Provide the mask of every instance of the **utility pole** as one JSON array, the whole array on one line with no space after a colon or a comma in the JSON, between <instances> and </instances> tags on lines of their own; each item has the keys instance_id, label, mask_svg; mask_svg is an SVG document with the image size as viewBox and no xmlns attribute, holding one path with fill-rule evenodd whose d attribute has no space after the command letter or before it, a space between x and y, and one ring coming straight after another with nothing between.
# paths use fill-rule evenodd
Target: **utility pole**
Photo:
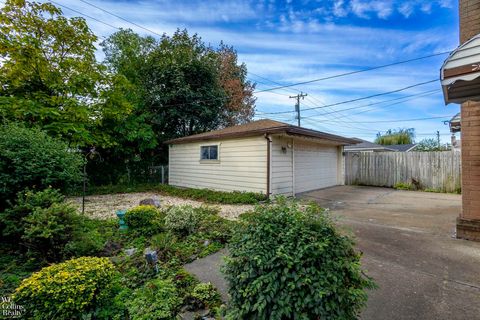
<instances>
[{"instance_id":1,"label":"utility pole","mask_svg":"<svg viewBox=\"0 0 480 320\"><path fill-rule=\"evenodd\" d=\"M437 131L437 144L440 151L440 133L441 132Z\"/></svg>"},{"instance_id":2,"label":"utility pole","mask_svg":"<svg viewBox=\"0 0 480 320\"><path fill-rule=\"evenodd\" d=\"M298 125L300 128L300 118L301 120L300 111L300 99L304 100L303 99L308 95L302 92L301 93L295 96L291 96L288 98L293 98L297 100L296 104L295 105L295 111L297 114L296 118L298 121Z\"/></svg>"}]
</instances>

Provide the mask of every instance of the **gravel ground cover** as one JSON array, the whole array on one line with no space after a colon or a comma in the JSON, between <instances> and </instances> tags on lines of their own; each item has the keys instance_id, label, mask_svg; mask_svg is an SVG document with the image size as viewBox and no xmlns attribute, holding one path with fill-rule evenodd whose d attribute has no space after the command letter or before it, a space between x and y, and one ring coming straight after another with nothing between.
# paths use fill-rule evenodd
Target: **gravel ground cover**
<instances>
[{"instance_id":1,"label":"gravel ground cover","mask_svg":"<svg viewBox=\"0 0 480 320\"><path fill-rule=\"evenodd\" d=\"M152 192L144 192L140 193L130 193L103 195L97 195L87 196L85 202L85 213L89 216L100 219L106 219L116 217L115 212L122 209L128 209L137 206L142 199L151 198L160 200L162 208L163 207L182 205L191 205L195 207L206 205L220 208L220 216L229 219L236 219L242 213L253 209L254 205L237 205L215 204L206 204L202 202L163 195ZM74 197L69 199L70 202L78 206L79 210L81 210L82 197Z\"/></svg>"}]
</instances>

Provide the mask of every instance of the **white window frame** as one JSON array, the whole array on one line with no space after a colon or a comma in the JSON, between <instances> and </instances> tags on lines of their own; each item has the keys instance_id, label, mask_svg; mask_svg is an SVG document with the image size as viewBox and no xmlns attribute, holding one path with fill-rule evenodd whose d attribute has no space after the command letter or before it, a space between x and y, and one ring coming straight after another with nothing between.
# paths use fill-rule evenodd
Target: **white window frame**
<instances>
[{"instance_id":1,"label":"white window frame","mask_svg":"<svg viewBox=\"0 0 480 320\"><path fill-rule=\"evenodd\" d=\"M218 143L213 143L209 144L204 144L200 145L199 155L200 157L200 163L219 163L220 161L220 144ZM217 147L217 159L202 159L202 148L205 147L215 147L213 146Z\"/></svg>"}]
</instances>

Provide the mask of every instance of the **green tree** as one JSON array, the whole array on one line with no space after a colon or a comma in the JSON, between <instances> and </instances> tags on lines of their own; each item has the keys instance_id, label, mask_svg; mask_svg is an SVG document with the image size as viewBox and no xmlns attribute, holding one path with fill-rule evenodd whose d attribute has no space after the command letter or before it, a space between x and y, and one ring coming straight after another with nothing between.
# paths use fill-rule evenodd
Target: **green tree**
<instances>
[{"instance_id":1,"label":"green tree","mask_svg":"<svg viewBox=\"0 0 480 320\"><path fill-rule=\"evenodd\" d=\"M418 143L415 149L417 151L445 151L449 149L447 146L439 144L438 140L434 138L425 138Z\"/></svg>"},{"instance_id":2,"label":"green tree","mask_svg":"<svg viewBox=\"0 0 480 320\"><path fill-rule=\"evenodd\" d=\"M116 32L102 43L105 56L105 64L111 72L119 74L127 78L131 87L126 97L133 107L132 111L118 127L113 121L112 126L104 130L110 133L119 144L114 148L98 149L104 161L95 163L88 171L94 173L96 183L119 182L128 166L129 176L141 176L148 166L166 161L167 151L162 142L168 139L202 132L226 126L248 122L253 117L255 100L253 96L254 85L247 80L246 65L238 63L236 52L232 48L222 44L216 49L207 46L198 35L189 35L186 30L178 30L171 36L165 35L157 40L151 37L142 37L131 30L127 29Z\"/></svg>"},{"instance_id":3,"label":"green tree","mask_svg":"<svg viewBox=\"0 0 480 320\"><path fill-rule=\"evenodd\" d=\"M108 73L105 67L96 62L94 42L98 39L89 29L84 19L76 17L68 19L63 16L60 9L49 3L42 3L19 0L8 0L0 12L0 84L0 114L3 118L23 122L28 126L39 126L50 134L65 139L74 146L103 145L114 145L116 141L109 138L105 131L96 129L106 121L119 121L130 108L123 96L127 84L123 78Z\"/></svg>"},{"instance_id":4,"label":"green tree","mask_svg":"<svg viewBox=\"0 0 480 320\"><path fill-rule=\"evenodd\" d=\"M415 133L415 128L404 128L402 129L391 129L387 130L385 134L378 133L376 138L375 143L382 145L389 145L406 144L410 144L414 143Z\"/></svg>"},{"instance_id":5,"label":"green tree","mask_svg":"<svg viewBox=\"0 0 480 320\"><path fill-rule=\"evenodd\" d=\"M155 50L149 55L145 72L145 101L153 115L152 121L156 132L160 140L203 132L218 128L221 123L221 117L223 106L228 98L219 81L219 63L216 52L211 48L205 45L198 35L190 36L186 30L177 30L171 37L164 35Z\"/></svg>"}]
</instances>

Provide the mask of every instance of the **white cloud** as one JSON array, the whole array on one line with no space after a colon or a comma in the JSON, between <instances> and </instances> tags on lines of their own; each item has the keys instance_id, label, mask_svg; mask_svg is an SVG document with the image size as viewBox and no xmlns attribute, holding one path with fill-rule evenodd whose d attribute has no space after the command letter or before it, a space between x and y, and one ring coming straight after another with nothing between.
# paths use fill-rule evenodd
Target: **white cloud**
<instances>
[{"instance_id":1,"label":"white cloud","mask_svg":"<svg viewBox=\"0 0 480 320\"><path fill-rule=\"evenodd\" d=\"M367 19L370 18L370 13L375 14L378 18L382 19L386 19L392 14L393 10L393 2L384 0L382 1L375 1L355 0L351 0L350 4L352 12L358 17Z\"/></svg>"},{"instance_id":2,"label":"white cloud","mask_svg":"<svg viewBox=\"0 0 480 320\"><path fill-rule=\"evenodd\" d=\"M343 17L347 16L348 12L345 8L344 6L345 2L344 0L336 0L335 2L334 0L333 13L336 17Z\"/></svg>"},{"instance_id":3,"label":"white cloud","mask_svg":"<svg viewBox=\"0 0 480 320\"><path fill-rule=\"evenodd\" d=\"M414 11L414 4L411 2L406 2L402 3L398 9L398 10L405 18L409 18L412 14Z\"/></svg>"}]
</instances>

